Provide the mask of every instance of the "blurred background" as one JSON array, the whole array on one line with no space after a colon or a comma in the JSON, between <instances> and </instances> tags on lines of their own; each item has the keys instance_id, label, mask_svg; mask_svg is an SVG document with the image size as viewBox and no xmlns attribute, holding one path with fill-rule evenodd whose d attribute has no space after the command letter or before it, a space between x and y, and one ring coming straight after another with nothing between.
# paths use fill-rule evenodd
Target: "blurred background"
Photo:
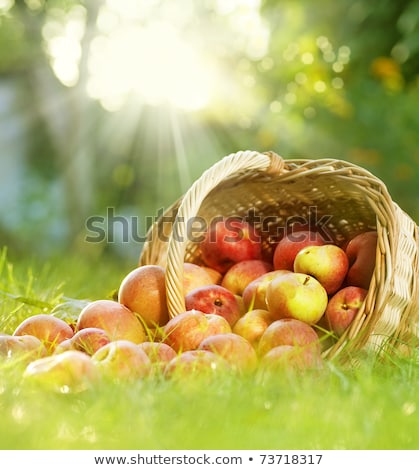
<instances>
[{"instance_id":1,"label":"blurred background","mask_svg":"<svg viewBox=\"0 0 419 470\"><path fill-rule=\"evenodd\" d=\"M227 154L246 149L262 151L273 150L286 158L342 158L362 166L386 182L393 199L418 223L419 214L419 0L323 0L319 1L255 0L85 0L0 0L0 243L21 256L35 253L41 257L70 252L94 259L107 253L123 259L136 260L151 217L176 200L203 171ZM107 235L99 244L85 239L98 236L100 231Z\"/></svg>"}]
</instances>

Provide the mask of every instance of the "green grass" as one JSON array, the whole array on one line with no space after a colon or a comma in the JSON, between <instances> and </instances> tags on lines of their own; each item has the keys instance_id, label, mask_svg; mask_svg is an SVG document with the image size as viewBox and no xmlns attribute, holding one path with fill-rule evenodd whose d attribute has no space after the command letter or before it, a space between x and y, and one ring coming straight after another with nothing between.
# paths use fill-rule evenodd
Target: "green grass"
<instances>
[{"instance_id":1,"label":"green grass","mask_svg":"<svg viewBox=\"0 0 419 470\"><path fill-rule=\"evenodd\" d=\"M385 363L374 357L364 358L356 370L329 362L323 371L300 376L285 374L270 376L251 375L241 376L225 373L209 377L189 377L185 380L169 380L158 376L126 384L102 380L89 390L76 394L60 394L26 382L22 378L22 366L4 360L0 365L0 449L303 449L417 449L419 438L419 355L417 351L411 358L389 357ZM47 310L68 298L107 298L126 272L127 267L106 259L100 267L76 260L55 260L46 264L35 261L18 261L12 265L3 252L0 264L0 331L10 333L24 317Z\"/></svg>"}]
</instances>

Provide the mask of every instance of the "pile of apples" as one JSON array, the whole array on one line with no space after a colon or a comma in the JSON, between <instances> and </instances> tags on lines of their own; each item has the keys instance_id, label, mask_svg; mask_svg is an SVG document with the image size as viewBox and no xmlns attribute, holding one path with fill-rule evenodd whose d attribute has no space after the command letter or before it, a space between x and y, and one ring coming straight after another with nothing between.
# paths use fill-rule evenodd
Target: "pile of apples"
<instances>
[{"instance_id":1,"label":"pile of apples","mask_svg":"<svg viewBox=\"0 0 419 470\"><path fill-rule=\"evenodd\" d=\"M90 301L81 309L72 323L52 314L38 314L25 319L11 335L0 335L0 355L6 359L21 358L25 360L23 376L27 379L50 385L61 391L82 391L101 377L130 381L157 374L166 379L200 372L213 373L219 369L246 372L289 369L299 371L321 368L325 338L339 338L352 322L365 299L374 269L377 240L376 230L358 234L340 246L315 229L304 227L290 229L266 254L259 231L243 219L223 218L210 226L199 245L200 263L184 262L183 291L186 309L170 319L168 309L164 267L156 265L138 266L127 274L119 286L117 298Z\"/></svg>"}]
</instances>

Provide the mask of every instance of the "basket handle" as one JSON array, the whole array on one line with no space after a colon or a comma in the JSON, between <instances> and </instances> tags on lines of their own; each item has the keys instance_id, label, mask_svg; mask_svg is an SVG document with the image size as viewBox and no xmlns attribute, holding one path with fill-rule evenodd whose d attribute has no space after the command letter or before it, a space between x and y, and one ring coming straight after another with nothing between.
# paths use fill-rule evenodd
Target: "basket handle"
<instances>
[{"instance_id":1,"label":"basket handle","mask_svg":"<svg viewBox=\"0 0 419 470\"><path fill-rule=\"evenodd\" d=\"M204 172L200 178L191 186L184 196L178 210L173 226L168 246L166 272L166 289L169 314L171 318L185 310L185 303L183 285L183 278L184 274L183 267L187 238L187 223L190 218L196 215L203 201L209 192L225 179L242 172L251 171L257 171L271 173L281 173L284 169L284 160L273 152L260 153L255 151L242 151L228 155Z\"/></svg>"}]
</instances>

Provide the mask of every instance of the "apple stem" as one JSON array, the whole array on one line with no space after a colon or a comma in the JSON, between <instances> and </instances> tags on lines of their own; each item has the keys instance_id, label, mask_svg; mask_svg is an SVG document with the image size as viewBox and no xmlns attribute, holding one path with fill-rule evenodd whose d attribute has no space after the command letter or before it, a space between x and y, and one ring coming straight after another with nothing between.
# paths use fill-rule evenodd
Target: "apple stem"
<instances>
[{"instance_id":1,"label":"apple stem","mask_svg":"<svg viewBox=\"0 0 419 470\"><path fill-rule=\"evenodd\" d=\"M310 279L309 275L308 277L307 275L304 280L303 285L307 285L309 283Z\"/></svg>"}]
</instances>

